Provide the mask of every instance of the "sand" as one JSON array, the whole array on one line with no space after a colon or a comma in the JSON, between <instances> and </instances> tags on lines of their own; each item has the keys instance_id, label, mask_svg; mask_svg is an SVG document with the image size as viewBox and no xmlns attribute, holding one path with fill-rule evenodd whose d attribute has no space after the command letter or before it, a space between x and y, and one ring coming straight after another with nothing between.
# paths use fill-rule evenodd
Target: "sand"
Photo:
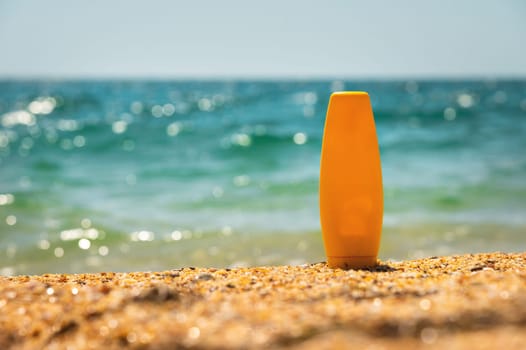
<instances>
[{"instance_id":1,"label":"sand","mask_svg":"<svg viewBox=\"0 0 526 350\"><path fill-rule=\"evenodd\" d=\"M497 348L526 349L526 253L514 254L493 253L432 258L400 262L380 262L377 267L367 270L332 270L323 263L299 266L282 266L227 269L190 268L148 273L113 273L0 277L0 349L117 349L121 348L152 349L186 348L239 349L250 348L337 349L341 348L372 349L492 349Z\"/></svg>"}]
</instances>

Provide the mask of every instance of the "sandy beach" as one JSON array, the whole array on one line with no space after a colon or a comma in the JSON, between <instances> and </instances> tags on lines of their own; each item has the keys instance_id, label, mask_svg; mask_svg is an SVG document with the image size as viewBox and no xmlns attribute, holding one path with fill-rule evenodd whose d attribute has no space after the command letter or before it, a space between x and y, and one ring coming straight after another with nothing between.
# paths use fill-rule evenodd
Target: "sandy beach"
<instances>
[{"instance_id":1,"label":"sandy beach","mask_svg":"<svg viewBox=\"0 0 526 350\"><path fill-rule=\"evenodd\" d=\"M448 349L524 348L526 341L526 253L513 254L494 253L430 258L399 262L380 262L377 267L367 270L332 270L323 263L298 266L279 266L226 269L188 268L158 272L113 273L0 277L0 349L103 349L134 348L138 349L197 348L227 349L256 348L283 348L306 349L332 348L403 349L409 348Z\"/></svg>"}]
</instances>

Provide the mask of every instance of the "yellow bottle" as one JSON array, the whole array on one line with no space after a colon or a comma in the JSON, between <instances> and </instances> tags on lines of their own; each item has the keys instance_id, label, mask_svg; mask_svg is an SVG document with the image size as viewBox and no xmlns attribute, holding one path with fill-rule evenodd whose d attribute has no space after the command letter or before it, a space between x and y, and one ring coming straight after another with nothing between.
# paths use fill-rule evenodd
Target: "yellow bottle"
<instances>
[{"instance_id":1,"label":"yellow bottle","mask_svg":"<svg viewBox=\"0 0 526 350\"><path fill-rule=\"evenodd\" d=\"M325 249L329 267L338 268L361 268L375 265L380 243L383 212L383 197L381 167L379 149L370 99L366 92L336 92L331 95L326 117L321 156L319 197L320 201L320 218Z\"/></svg>"}]
</instances>

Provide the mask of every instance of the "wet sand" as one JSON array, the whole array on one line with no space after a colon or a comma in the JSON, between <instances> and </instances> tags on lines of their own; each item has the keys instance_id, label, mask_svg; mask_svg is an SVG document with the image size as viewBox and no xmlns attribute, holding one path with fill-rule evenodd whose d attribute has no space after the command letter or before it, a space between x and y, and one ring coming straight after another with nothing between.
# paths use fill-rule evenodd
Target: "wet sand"
<instances>
[{"instance_id":1,"label":"wet sand","mask_svg":"<svg viewBox=\"0 0 526 350\"><path fill-rule=\"evenodd\" d=\"M331 270L323 263L299 266L283 266L225 269L190 268L148 273L113 273L0 277L0 349L108 349L131 348L144 349L191 348L234 349L254 348L335 349L339 348L398 349L418 348L431 349L491 349L495 348L524 349L526 342L526 253L512 254L494 253L431 258L399 262L380 262L377 267L367 270Z\"/></svg>"}]
</instances>

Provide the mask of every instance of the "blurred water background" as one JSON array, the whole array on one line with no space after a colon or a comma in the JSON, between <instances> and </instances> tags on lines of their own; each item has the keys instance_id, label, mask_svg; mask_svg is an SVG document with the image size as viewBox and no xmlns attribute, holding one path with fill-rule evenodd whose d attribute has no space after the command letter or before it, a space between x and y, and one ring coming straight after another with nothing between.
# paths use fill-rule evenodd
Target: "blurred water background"
<instances>
[{"instance_id":1,"label":"blurred water background","mask_svg":"<svg viewBox=\"0 0 526 350\"><path fill-rule=\"evenodd\" d=\"M401 259L469 252L526 250L526 81L486 81L208 81L95 81L73 82L49 81L0 81L0 275L63 272L154 270L190 266L243 266L277 264L299 264L324 260L317 200L320 146L326 109L331 90L365 90L371 95L381 150L385 195L385 217L380 258Z\"/></svg>"}]
</instances>

